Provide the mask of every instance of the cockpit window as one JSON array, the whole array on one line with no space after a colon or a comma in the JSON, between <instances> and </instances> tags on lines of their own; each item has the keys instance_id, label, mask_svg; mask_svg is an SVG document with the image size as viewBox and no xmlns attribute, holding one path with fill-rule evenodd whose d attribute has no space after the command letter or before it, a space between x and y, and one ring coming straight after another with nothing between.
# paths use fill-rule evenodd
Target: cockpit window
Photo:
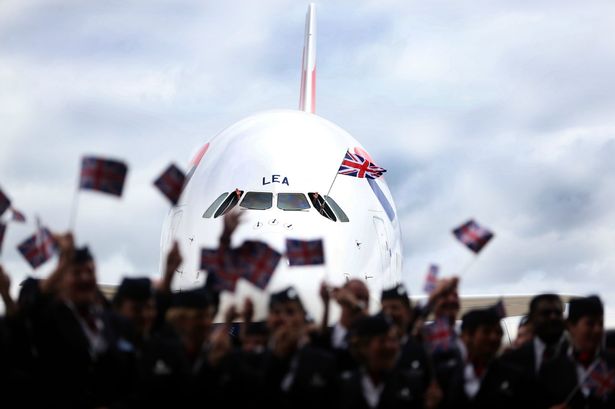
<instances>
[{"instance_id":1,"label":"cockpit window","mask_svg":"<svg viewBox=\"0 0 615 409\"><path fill-rule=\"evenodd\" d=\"M277 208L287 211L298 211L310 209L310 205L303 193L278 193L277 198Z\"/></svg>"},{"instance_id":2,"label":"cockpit window","mask_svg":"<svg viewBox=\"0 0 615 409\"><path fill-rule=\"evenodd\" d=\"M205 218L210 218L214 213L224 199L225 199L229 192L225 192L219 196L218 197L209 207L204 213L202 217Z\"/></svg>"},{"instance_id":3,"label":"cockpit window","mask_svg":"<svg viewBox=\"0 0 615 409\"><path fill-rule=\"evenodd\" d=\"M245 196L240 205L240 207L248 209L259 210L265 210L271 208L273 199L273 194L269 192L247 192Z\"/></svg>"},{"instance_id":4,"label":"cockpit window","mask_svg":"<svg viewBox=\"0 0 615 409\"><path fill-rule=\"evenodd\" d=\"M329 204L337 216L340 222L349 222L349 220L346 214L334 200L334 199L329 196L325 196L326 203Z\"/></svg>"},{"instance_id":5,"label":"cockpit window","mask_svg":"<svg viewBox=\"0 0 615 409\"><path fill-rule=\"evenodd\" d=\"M238 204L238 202L244 192L237 189L229 195L224 201L215 213L213 217L218 217L225 214Z\"/></svg>"},{"instance_id":6,"label":"cockpit window","mask_svg":"<svg viewBox=\"0 0 615 409\"><path fill-rule=\"evenodd\" d=\"M322 216L327 218L333 221L337 220L335 215L329 205L320 194L315 192L310 192L308 195L313 206Z\"/></svg>"}]
</instances>

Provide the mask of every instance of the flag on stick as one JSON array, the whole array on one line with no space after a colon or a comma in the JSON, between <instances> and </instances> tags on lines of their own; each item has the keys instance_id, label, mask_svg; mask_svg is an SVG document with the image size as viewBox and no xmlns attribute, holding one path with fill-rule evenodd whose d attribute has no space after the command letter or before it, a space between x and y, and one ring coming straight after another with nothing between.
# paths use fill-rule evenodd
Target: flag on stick
<instances>
[{"instance_id":1,"label":"flag on stick","mask_svg":"<svg viewBox=\"0 0 615 409\"><path fill-rule=\"evenodd\" d=\"M424 335L427 348L432 353L439 353L448 351L454 347L456 336L454 330L446 318L440 318L424 327Z\"/></svg>"},{"instance_id":2,"label":"flag on stick","mask_svg":"<svg viewBox=\"0 0 615 409\"><path fill-rule=\"evenodd\" d=\"M610 370L605 361L601 360L593 369L587 378L586 377L585 385L591 392L595 396L604 400L612 393L615 391L615 370Z\"/></svg>"},{"instance_id":3,"label":"flag on stick","mask_svg":"<svg viewBox=\"0 0 615 409\"><path fill-rule=\"evenodd\" d=\"M5 195L1 189L0 190L0 217L10 206L11 202L9 198Z\"/></svg>"},{"instance_id":4,"label":"flag on stick","mask_svg":"<svg viewBox=\"0 0 615 409\"><path fill-rule=\"evenodd\" d=\"M185 180L185 175L178 167L172 164L154 181L154 185L170 200L173 205L176 205L182 192Z\"/></svg>"},{"instance_id":5,"label":"flag on stick","mask_svg":"<svg viewBox=\"0 0 615 409\"><path fill-rule=\"evenodd\" d=\"M218 290L223 290L234 291L238 279L243 278L260 288L265 289L269 282L282 255L270 247L266 243L255 241L245 241L239 248L225 250L217 249L202 249L201 256L201 268L214 276L213 283L214 288Z\"/></svg>"},{"instance_id":6,"label":"flag on stick","mask_svg":"<svg viewBox=\"0 0 615 409\"><path fill-rule=\"evenodd\" d=\"M82 165L80 177L79 189L94 190L117 196L121 196L127 171L127 167L123 162L95 157L84 157L82 160Z\"/></svg>"},{"instance_id":7,"label":"flag on stick","mask_svg":"<svg viewBox=\"0 0 615 409\"><path fill-rule=\"evenodd\" d=\"M350 151L347 151L340 167L338 170L338 174L346 175L361 178L375 179L380 177L386 170L372 163L360 155L351 153Z\"/></svg>"},{"instance_id":8,"label":"flag on stick","mask_svg":"<svg viewBox=\"0 0 615 409\"><path fill-rule=\"evenodd\" d=\"M55 241L49 230L42 227L37 230L38 231L18 245L18 250L33 268L35 269L53 257L53 256L57 250L57 246Z\"/></svg>"},{"instance_id":9,"label":"flag on stick","mask_svg":"<svg viewBox=\"0 0 615 409\"><path fill-rule=\"evenodd\" d=\"M11 221L22 223L26 222L26 218L24 214L16 209L12 207L11 208L12 217L11 215Z\"/></svg>"},{"instance_id":10,"label":"flag on stick","mask_svg":"<svg viewBox=\"0 0 615 409\"><path fill-rule=\"evenodd\" d=\"M322 239L307 241L291 239L286 239L286 255L291 266L316 265L324 264L324 252Z\"/></svg>"},{"instance_id":11,"label":"flag on stick","mask_svg":"<svg viewBox=\"0 0 615 409\"><path fill-rule=\"evenodd\" d=\"M425 293L430 294L435 290L437 282L439 272L439 268L436 264L431 264L426 275L423 289Z\"/></svg>"},{"instance_id":12,"label":"flag on stick","mask_svg":"<svg viewBox=\"0 0 615 409\"><path fill-rule=\"evenodd\" d=\"M479 225L472 219L453 230L453 233L457 239L467 246L470 250L477 254L478 254L485 245L493 238L494 234L487 229Z\"/></svg>"},{"instance_id":13,"label":"flag on stick","mask_svg":"<svg viewBox=\"0 0 615 409\"><path fill-rule=\"evenodd\" d=\"M271 248L265 243L257 241L245 241L239 249L237 249L241 267L241 276L259 288L264 290L268 284L274 272L281 257L281 254Z\"/></svg>"}]
</instances>

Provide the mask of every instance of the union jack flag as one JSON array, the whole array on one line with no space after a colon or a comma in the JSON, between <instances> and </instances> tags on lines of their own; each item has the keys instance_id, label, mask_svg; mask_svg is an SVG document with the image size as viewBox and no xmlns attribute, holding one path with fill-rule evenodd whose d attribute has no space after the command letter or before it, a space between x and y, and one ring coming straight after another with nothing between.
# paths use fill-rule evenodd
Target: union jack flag
<instances>
[{"instance_id":1,"label":"union jack flag","mask_svg":"<svg viewBox=\"0 0 615 409\"><path fill-rule=\"evenodd\" d=\"M312 265L317 265L324 264L324 256L323 243L321 239L307 241L291 239L286 239L286 255L291 266Z\"/></svg>"},{"instance_id":2,"label":"union jack flag","mask_svg":"<svg viewBox=\"0 0 615 409\"><path fill-rule=\"evenodd\" d=\"M0 217L10 206L11 202L9 198L5 195L1 189L0 190Z\"/></svg>"},{"instance_id":3,"label":"union jack flag","mask_svg":"<svg viewBox=\"0 0 615 409\"><path fill-rule=\"evenodd\" d=\"M446 352L452 349L454 346L456 335L453 329L447 319L438 319L424 327L425 340L428 350L432 353Z\"/></svg>"},{"instance_id":4,"label":"union jack flag","mask_svg":"<svg viewBox=\"0 0 615 409\"><path fill-rule=\"evenodd\" d=\"M593 369L585 381L585 385L591 392L595 396L606 400L609 395L615 391L615 370L610 370L608 366L604 360L601 360Z\"/></svg>"},{"instance_id":5,"label":"union jack flag","mask_svg":"<svg viewBox=\"0 0 615 409\"><path fill-rule=\"evenodd\" d=\"M435 290L437 282L439 272L439 268L436 264L431 264L426 275L423 289L425 293L430 294Z\"/></svg>"},{"instance_id":6,"label":"union jack flag","mask_svg":"<svg viewBox=\"0 0 615 409\"><path fill-rule=\"evenodd\" d=\"M18 250L33 268L35 269L53 257L57 250L57 246L55 241L49 230L41 227L37 230L38 231L18 245Z\"/></svg>"},{"instance_id":7,"label":"union jack flag","mask_svg":"<svg viewBox=\"0 0 615 409\"><path fill-rule=\"evenodd\" d=\"M239 278L243 278L262 289L266 288L282 255L270 247L266 243L255 241L245 241L240 247L233 249L202 249L201 258L201 269L206 270L211 273L213 278L212 282L215 289L233 291Z\"/></svg>"},{"instance_id":8,"label":"union jack flag","mask_svg":"<svg viewBox=\"0 0 615 409\"><path fill-rule=\"evenodd\" d=\"M176 205L182 192L185 180L186 179L184 174L178 167L172 164L154 181L154 185L170 200L173 205Z\"/></svg>"},{"instance_id":9,"label":"union jack flag","mask_svg":"<svg viewBox=\"0 0 615 409\"><path fill-rule=\"evenodd\" d=\"M0 223L0 252L1 254L2 245L4 237L4 236L6 229L6 225L2 223Z\"/></svg>"},{"instance_id":10,"label":"union jack flag","mask_svg":"<svg viewBox=\"0 0 615 409\"><path fill-rule=\"evenodd\" d=\"M12 212L11 220L16 222L23 223L26 221L26 218L24 214L16 209L12 207L11 208L11 214Z\"/></svg>"},{"instance_id":11,"label":"union jack flag","mask_svg":"<svg viewBox=\"0 0 615 409\"><path fill-rule=\"evenodd\" d=\"M338 174L346 175L361 178L375 179L380 177L386 170L378 166L377 166L360 155L351 153L350 151L347 151L338 172Z\"/></svg>"},{"instance_id":12,"label":"union jack flag","mask_svg":"<svg viewBox=\"0 0 615 409\"><path fill-rule=\"evenodd\" d=\"M127 172L127 166L123 163L119 161L99 158L95 157L83 157L79 186L81 189L94 190L118 196L122 195L124 183Z\"/></svg>"},{"instance_id":13,"label":"union jack flag","mask_svg":"<svg viewBox=\"0 0 615 409\"><path fill-rule=\"evenodd\" d=\"M469 249L478 254L485 245L491 240L494 235L492 232L478 225L478 224L472 219L452 231L457 239L467 246Z\"/></svg>"},{"instance_id":14,"label":"union jack flag","mask_svg":"<svg viewBox=\"0 0 615 409\"><path fill-rule=\"evenodd\" d=\"M242 273L242 277L261 289L266 288L274 272L281 257L280 253L269 247L266 243L255 241L245 241L237 251Z\"/></svg>"},{"instance_id":15,"label":"union jack flag","mask_svg":"<svg viewBox=\"0 0 615 409\"><path fill-rule=\"evenodd\" d=\"M211 277L211 284L213 288L218 291L226 290L231 291L235 290L236 283L240 276L232 262L232 255L226 252L222 249L204 249L201 250L201 269L208 271L208 285L210 282L209 277Z\"/></svg>"}]
</instances>

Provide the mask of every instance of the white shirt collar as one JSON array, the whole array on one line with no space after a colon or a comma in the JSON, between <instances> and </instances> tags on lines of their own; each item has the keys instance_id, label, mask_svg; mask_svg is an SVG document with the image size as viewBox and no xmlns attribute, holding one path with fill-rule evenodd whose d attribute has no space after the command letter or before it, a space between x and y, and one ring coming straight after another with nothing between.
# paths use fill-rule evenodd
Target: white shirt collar
<instances>
[{"instance_id":1,"label":"white shirt collar","mask_svg":"<svg viewBox=\"0 0 615 409\"><path fill-rule=\"evenodd\" d=\"M377 386L373 384L371 379L365 371L361 371L361 378L362 392L365 399L367 403L370 408L377 408L382 393L384 388L384 382L382 382Z\"/></svg>"},{"instance_id":2,"label":"white shirt collar","mask_svg":"<svg viewBox=\"0 0 615 409\"><path fill-rule=\"evenodd\" d=\"M347 339L348 329L344 327L341 323L337 322L334 326L333 329L331 341L334 348L341 349L346 349L348 346Z\"/></svg>"}]
</instances>

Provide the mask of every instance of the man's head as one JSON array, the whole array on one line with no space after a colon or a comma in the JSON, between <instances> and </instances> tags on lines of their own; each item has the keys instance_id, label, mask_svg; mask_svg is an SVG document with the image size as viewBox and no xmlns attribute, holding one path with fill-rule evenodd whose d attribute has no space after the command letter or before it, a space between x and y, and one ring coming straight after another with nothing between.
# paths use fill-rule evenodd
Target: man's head
<instances>
[{"instance_id":1,"label":"man's head","mask_svg":"<svg viewBox=\"0 0 615 409\"><path fill-rule=\"evenodd\" d=\"M412 319L412 313L411 304L408 293L403 284L398 284L397 286L382 291L381 300L382 312L390 318L401 334L406 333Z\"/></svg>"},{"instance_id":2,"label":"man's head","mask_svg":"<svg viewBox=\"0 0 615 409\"><path fill-rule=\"evenodd\" d=\"M154 323L157 311L152 284L150 279L146 277L140 277L138 278L124 278L117 290L112 303L115 310L119 314L132 322L139 333L143 335L149 333Z\"/></svg>"},{"instance_id":3,"label":"man's head","mask_svg":"<svg viewBox=\"0 0 615 409\"><path fill-rule=\"evenodd\" d=\"M603 318L604 314L602 302L599 297L594 295L588 297L572 299L569 304L569 310L567 320L567 326L573 346L578 351L594 353L600 349L604 334L604 323Z\"/></svg>"},{"instance_id":4,"label":"man's head","mask_svg":"<svg viewBox=\"0 0 615 409\"><path fill-rule=\"evenodd\" d=\"M546 293L535 296L530 302L529 321L533 328L534 334L547 344L552 344L558 341L561 337L565 329L563 314L563 304L561 298L555 294Z\"/></svg>"},{"instance_id":5,"label":"man's head","mask_svg":"<svg viewBox=\"0 0 615 409\"><path fill-rule=\"evenodd\" d=\"M75 249L73 257L69 265L67 273L63 277L63 282L64 294L67 299L79 307L84 307L93 304L97 301L97 288L95 263L92 255L87 247L84 247Z\"/></svg>"},{"instance_id":6,"label":"man's head","mask_svg":"<svg viewBox=\"0 0 615 409\"><path fill-rule=\"evenodd\" d=\"M369 309L369 291L364 281L357 279L352 279L345 283L343 288L348 290L356 299L362 306L364 311L367 312Z\"/></svg>"},{"instance_id":7,"label":"man's head","mask_svg":"<svg viewBox=\"0 0 615 409\"><path fill-rule=\"evenodd\" d=\"M242 344L242 351L250 353L259 353L264 351L267 345L268 340L269 336L269 332L267 326L265 322L250 322L247 326L243 335Z\"/></svg>"},{"instance_id":8,"label":"man's head","mask_svg":"<svg viewBox=\"0 0 615 409\"><path fill-rule=\"evenodd\" d=\"M293 286L270 295L269 308L267 319L267 326L272 333L283 327L287 328L300 329L306 324L306 313L298 293Z\"/></svg>"},{"instance_id":9,"label":"man's head","mask_svg":"<svg viewBox=\"0 0 615 409\"><path fill-rule=\"evenodd\" d=\"M500 318L497 312L494 308L470 310L462 316L461 332L461 338L465 345L471 358L475 358L484 362L489 362L495 357L501 345L501 340L503 333L500 323Z\"/></svg>"},{"instance_id":10,"label":"man's head","mask_svg":"<svg viewBox=\"0 0 615 409\"><path fill-rule=\"evenodd\" d=\"M173 294L171 305L166 314L166 320L170 323L180 336L188 348L199 348L208 338L211 332L213 325L213 321L217 311L217 305L209 292L203 288L197 288L187 291Z\"/></svg>"},{"instance_id":11,"label":"man's head","mask_svg":"<svg viewBox=\"0 0 615 409\"><path fill-rule=\"evenodd\" d=\"M352 325L350 329L350 336L351 348L359 362L371 373L382 373L390 370L394 367L398 357L400 349L399 338L396 327L384 316L379 314L374 316L367 316L357 319Z\"/></svg>"}]
</instances>

